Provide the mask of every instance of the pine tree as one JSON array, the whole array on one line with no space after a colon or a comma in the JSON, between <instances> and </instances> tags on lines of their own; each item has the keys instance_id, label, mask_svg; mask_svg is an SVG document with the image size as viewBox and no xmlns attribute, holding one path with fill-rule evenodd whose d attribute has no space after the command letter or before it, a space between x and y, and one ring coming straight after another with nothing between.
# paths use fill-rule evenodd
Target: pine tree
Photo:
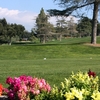
<instances>
[{"instance_id":1,"label":"pine tree","mask_svg":"<svg viewBox=\"0 0 100 100\"><path fill-rule=\"evenodd\" d=\"M48 17L45 13L43 7L40 11L40 13L36 19L37 33L40 39L41 44L42 43L45 43L47 38L47 34L49 33L49 25L50 25L48 21Z\"/></svg>"}]
</instances>

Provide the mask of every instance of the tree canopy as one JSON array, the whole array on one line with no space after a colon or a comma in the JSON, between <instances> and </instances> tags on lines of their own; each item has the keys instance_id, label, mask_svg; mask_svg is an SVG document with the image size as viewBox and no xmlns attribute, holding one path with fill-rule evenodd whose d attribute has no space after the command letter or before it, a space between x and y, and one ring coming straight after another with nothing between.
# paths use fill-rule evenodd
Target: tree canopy
<instances>
[{"instance_id":1,"label":"tree canopy","mask_svg":"<svg viewBox=\"0 0 100 100\"><path fill-rule=\"evenodd\" d=\"M25 27L24 26L19 24L20 25L14 24L8 24L5 18L1 19L0 20L0 44L4 43L8 43L11 44L12 40L12 38L18 36L20 41L20 38L22 38L22 34L26 33L23 31L25 31Z\"/></svg>"},{"instance_id":2,"label":"tree canopy","mask_svg":"<svg viewBox=\"0 0 100 100\"><path fill-rule=\"evenodd\" d=\"M87 17L82 17L77 26L77 30L79 33L80 37L86 36L90 36L92 28L92 20Z\"/></svg>"},{"instance_id":3,"label":"tree canopy","mask_svg":"<svg viewBox=\"0 0 100 100\"><path fill-rule=\"evenodd\" d=\"M46 15L43 8L41 8L40 13L39 15L38 13L38 18L37 16L36 21L37 33L40 39L41 44L42 43L45 43L47 39L47 35L48 35L51 28L51 25L48 21L48 15Z\"/></svg>"},{"instance_id":4,"label":"tree canopy","mask_svg":"<svg viewBox=\"0 0 100 100\"><path fill-rule=\"evenodd\" d=\"M97 20L98 12L99 8L100 0L55 0L53 1L58 1L59 2L58 5L60 5L61 8L63 8L63 10L51 9L48 10L49 14L52 16L66 16L66 17L73 13L74 11L79 9L80 8L86 7L89 6L93 6L93 17L92 26L91 41L92 44L96 44L96 40L97 30Z\"/></svg>"}]
</instances>

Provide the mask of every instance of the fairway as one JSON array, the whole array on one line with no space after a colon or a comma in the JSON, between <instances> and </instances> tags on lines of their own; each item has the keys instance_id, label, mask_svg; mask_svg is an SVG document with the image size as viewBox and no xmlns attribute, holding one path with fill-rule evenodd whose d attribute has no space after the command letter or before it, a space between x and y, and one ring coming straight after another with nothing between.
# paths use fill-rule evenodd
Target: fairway
<instances>
[{"instance_id":1,"label":"fairway","mask_svg":"<svg viewBox=\"0 0 100 100\"><path fill-rule=\"evenodd\" d=\"M72 58L60 59L52 59L42 60L44 59L40 60L0 60L0 78L1 82L3 82L4 84L4 82L6 78L6 77L10 76L14 77L22 75L29 75L35 77L45 78L51 85L56 84L56 85L60 84L60 82L64 80L64 78L69 76L73 70L75 72L80 71L84 71L84 72L89 70L90 69L94 71L96 71L97 74L100 75L99 71L100 67L99 66L100 58L98 57L92 57L94 58L89 57L79 58L81 57L77 58L73 57Z\"/></svg>"},{"instance_id":2,"label":"fairway","mask_svg":"<svg viewBox=\"0 0 100 100\"><path fill-rule=\"evenodd\" d=\"M29 75L35 77L43 78L45 79L53 86L54 84L59 85L60 85L61 81L64 81L65 76L66 78L73 72L81 71L85 72L89 70L90 69L96 72L96 74L100 76L100 48L98 47L93 47L85 45L78 43L73 44L75 43L68 44L64 42L64 44L57 44L33 45L17 45L7 46L9 45L0 46L0 82L5 85L5 81L8 76L15 77L22 75ZM74 42L76 41L74 40L73 40ZM43 59L46 58L46 60Z\"/></svg>"}]
</instances>

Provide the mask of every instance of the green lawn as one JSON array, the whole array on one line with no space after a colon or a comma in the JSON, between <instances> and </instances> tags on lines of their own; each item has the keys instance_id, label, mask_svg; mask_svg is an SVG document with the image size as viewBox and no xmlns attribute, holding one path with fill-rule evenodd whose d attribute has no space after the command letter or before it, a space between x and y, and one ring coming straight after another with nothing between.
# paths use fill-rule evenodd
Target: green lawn
<instances>
[{"instance_id":1,"label":"green lawn","mask_svg":"<svg viewBox=\"0 0 100 100\"><path fill-rule=\"evenodd\" d=\"M61 81L63 81L65 77L68 77L71 73L73 70L74 72L81 71L87 71L90 69L96 72L99 77L100 75L100 52L100 47L93 47L84 45L81 43L85 43L90 41L90 40L89 36L88 38L72 38L61 41L63 42L55 41L54 41L50 43L42 45L40 44L23 44L19 45L19 44L9 46L7 45L1 45L0 48L0 82L5 85L5 81L8 76L15 77L15 76L26 75L30 75L34 77L38 77L46 79L52 86L54 84L59 85ZM43 59L46 58L46 60Z\"/></svg>"}]
</instances>

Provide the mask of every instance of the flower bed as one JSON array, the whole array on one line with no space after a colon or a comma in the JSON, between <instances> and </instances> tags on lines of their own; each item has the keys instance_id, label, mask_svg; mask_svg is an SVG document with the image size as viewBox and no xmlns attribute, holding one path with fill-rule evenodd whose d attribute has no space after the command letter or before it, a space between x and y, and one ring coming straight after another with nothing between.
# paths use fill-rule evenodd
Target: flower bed
<instances>
[{"instance_id":1,"label":"flower bed","mask_svg":"<svg viewBox=\"0 0 100 100\"><path fill-rule=\"evenodd\" d=\"M0 99L1 100L7 100L7 97L8 97L9 100L99 100L100 98L100 93L99 84L100 84L98 76L93 72L89 70L90 71L85 73L81 72L73 73L68 77L70 78L65 78L64 82L61 82L61 85L59 87L55 86L54 86L51 88L50 86L44 79L34 78L30 76L22 76L13 78L9 77L7 78L6 83L9 85L8 88L3 88L1 84L1 91L0 93L6 93L6 95L8 96L4 99Z\"/></svg>"},{"instance_id":2,"label":"flower bed","mask_svg":"<svg viewBox=\"0 0 100 100\"><path fill-rule=\"evenodd\" d=\"M8 77L6 81L6 83L10 86L6 89L4 89L7 95L10 100L28 100L35 99L39 100L39 98L43 98L46 96L41 94L48 94L51 90L51 88L49 84L43 79L34 78L30 76L19 76L21 77L16 77L14 78Z\"/></svg>"}]
</instances>

